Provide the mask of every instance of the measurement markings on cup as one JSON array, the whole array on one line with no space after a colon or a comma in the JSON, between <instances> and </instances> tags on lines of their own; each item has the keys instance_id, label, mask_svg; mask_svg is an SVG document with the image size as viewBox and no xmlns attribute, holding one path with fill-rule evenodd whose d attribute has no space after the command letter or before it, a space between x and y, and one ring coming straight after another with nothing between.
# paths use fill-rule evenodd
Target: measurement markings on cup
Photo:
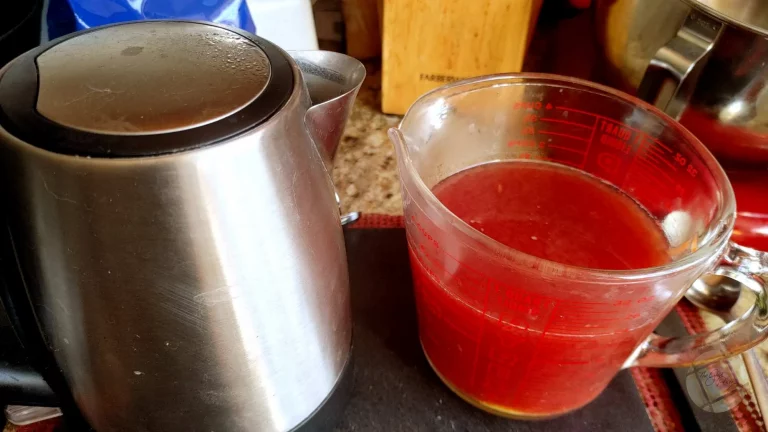
<instances>
[{"instance_id":1,"label":"measurement markings on cup","mask_svg":"<svg viewBox=\"0 0 768 432\"><path fill-rule=\"evenodd\" d=\"M682 154L673 152L669 147L656 138L651 136L647 133L607 117L594 113L558 105L555 109L564 113L574 113L594 118L593 135L589 141L589 145L596 141L608 146L617 151L632 157L626 170L625 180L637 176L645 179L660 187L673 190L681 196L686 189L673 177L681 168L693 179L698 175L698 168ZM598 164L609 170L614 165L617 170L620 163L619 158L600 153L596 155ZM578 128L590 128L584 123L547 117L546 121L572 126ZM586 153L583 168L589 156L589 148ZM610 132L610 138L606 138L605 132ZM595 137L596 131L600 136Z\"/></svg>"}]
</instances>

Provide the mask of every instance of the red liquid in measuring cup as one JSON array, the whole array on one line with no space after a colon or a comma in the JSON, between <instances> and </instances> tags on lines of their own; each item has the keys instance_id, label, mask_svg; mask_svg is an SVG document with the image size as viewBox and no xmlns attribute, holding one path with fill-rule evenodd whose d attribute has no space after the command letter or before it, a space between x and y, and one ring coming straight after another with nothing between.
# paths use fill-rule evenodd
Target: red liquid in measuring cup
<instances>
[{"instance_id":1,"label":"red liquid in measuring cup","mask_svg":"<svg viewBox=\"0 0 768 432\"><path fill-rule=\"evenodd\" d=\"M602 391L642 338L651 332L656 322L645 322L630 329L625 309L604 307L614 301L606 292L594 291L594 301L572 301L540 295L535 274L518 273L499 281L499 263L466 255L457 256L449 238L442 238L435 229L429 236L435 235L425 246L421 239L409 238L419 317L420 338L428 359L447 384L469 401L501 414L524 417L543 417L563 413L588 403ZM668 245L663 233L651 216L633 200L618 190L580 171L547 163L527 162L504 162L483 165L463 171L444 180L433 188L434 194L449 210L476 229L503 244L533 256L568 265L601 269L633 269L657 266L668 262ZM562 286L563 292L579 286Z\"/></svg>"}]
</instances>

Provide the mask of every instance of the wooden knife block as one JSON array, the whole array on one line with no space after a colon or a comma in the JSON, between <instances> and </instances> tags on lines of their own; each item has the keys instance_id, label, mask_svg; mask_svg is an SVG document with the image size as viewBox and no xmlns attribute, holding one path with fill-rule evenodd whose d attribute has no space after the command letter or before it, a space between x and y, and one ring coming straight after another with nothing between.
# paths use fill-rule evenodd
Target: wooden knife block
<instances>
[{"instance_id":1,"label":"wooden knife block","mask_svg":"<svg viewBox=\"0 0 768 432\"><path fill-rule=\"evenodd\" d=\"M432 89L454 81L475 76L506 72L520 72L527 46L533 32L542 0L434 0L426 1L404 0L384 0L382 67L382 109L385 113L404 114L407 109L419 96Z\"/></svg>"}]
</instances>

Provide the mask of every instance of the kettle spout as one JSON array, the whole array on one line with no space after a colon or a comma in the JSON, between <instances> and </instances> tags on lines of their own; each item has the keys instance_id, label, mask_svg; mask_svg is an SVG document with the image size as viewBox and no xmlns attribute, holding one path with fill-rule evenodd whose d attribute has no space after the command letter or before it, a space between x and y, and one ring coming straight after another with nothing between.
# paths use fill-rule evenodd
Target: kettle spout
<instances>
[{"instance_id":1,"label":"kettle spout","mask_svg":"<svg viewBox=\"0 0 768 432\"><path fill-rule=\"evenodd\" d=\"M312 138L322 154L326 166L330 169L347 120L351 111L357 93L365 77L365 68L361 62L344 54L326 51L289 51L301 71L313 104L308 110L305 117L305 124Z\"/></svg>"}]
</instances>

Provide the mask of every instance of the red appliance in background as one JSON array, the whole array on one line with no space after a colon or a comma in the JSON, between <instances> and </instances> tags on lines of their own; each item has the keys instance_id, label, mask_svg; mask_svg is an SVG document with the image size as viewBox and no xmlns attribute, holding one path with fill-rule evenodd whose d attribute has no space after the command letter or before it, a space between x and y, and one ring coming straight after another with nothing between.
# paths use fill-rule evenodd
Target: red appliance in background
<instances>
[{"instance_id":1,"label":"red appliance in background","mask_svg":"<svg viewBox=\"0 0 768 432\"><path fill-rule=\"evenodd\" d=\"M693 110L687 110L678 121L697 136L717 157L725 169L731 182L737 201L737 218L732 238L736 243L764 251L768 251L768 131L762 134L736 127L714 122L704 114Z\"/></svg>"},{"instance_id":2,"label":"red appliance in background","mask_svg":"<svg viewBox=\"0 0 768 432\"><path fill-rule=\"evenodd\" d=\"M738 215L733 239L740 244L768 252L768 4L763 0L741 0L737 2L714 0L595 0L589 10L570 9L566 0L547 0L544 4L523 70L564 74L603 83L640 97L662 109L695 134L717 157L728 173L736 195Z\"/></svg>"},{"instance_id":3,"label":"red appliance in background","mask_svg":"<svg viewBox=\"0 0 768 432\"><path fill-rule=\"evenodd\" d=\"M756 170L739 170L735 169L727 171L735 193L737 201L737 219L732 238L737 243L764 251L768 251L768 169Z\"/></svg>"}]
</instances>

